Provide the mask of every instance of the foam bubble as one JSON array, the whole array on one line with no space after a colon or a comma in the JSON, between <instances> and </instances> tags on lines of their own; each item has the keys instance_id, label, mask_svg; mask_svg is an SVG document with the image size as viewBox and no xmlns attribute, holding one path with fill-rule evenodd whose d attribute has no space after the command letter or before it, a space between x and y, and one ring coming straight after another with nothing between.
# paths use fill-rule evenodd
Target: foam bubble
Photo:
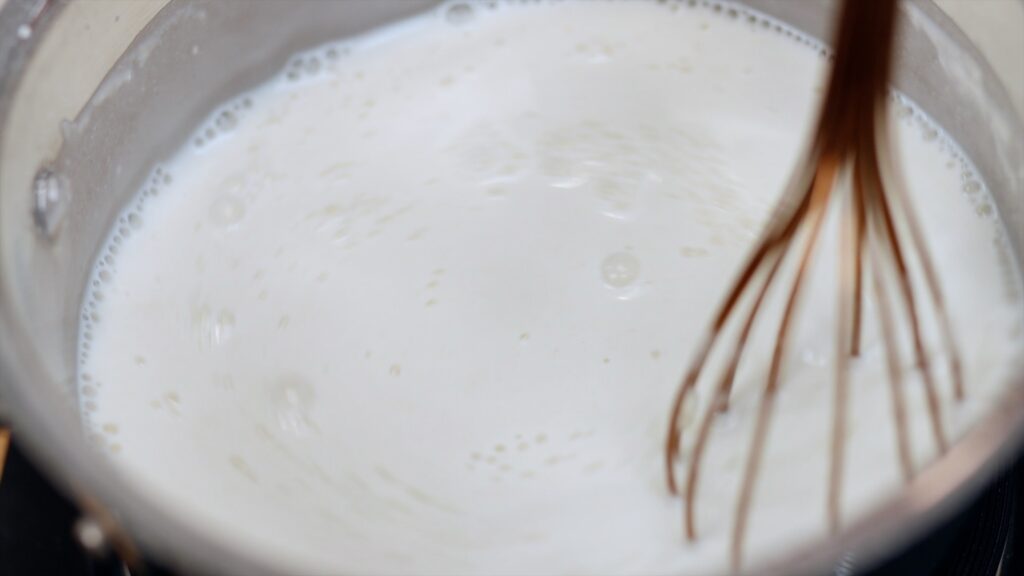
<instances>
[{"instance_id":1,"label":"foam bubble","mask_svg":"<svg viewBox=\"0 0 1024 576\"><path fill-rule=\"evenodd\" d=\"M473 6L464 2L459 2L448 6L445 11L445 20L449 23L455 25L463 25L473 20L475 13Z\"/></svg>"},{"instance_id":2,"label":"foam bubble","mask_svg":"<svg viewBox=\"0 0 1024 576\"><path fill-rule=\"evenodd\" d=\"M627 252L616 252L605 257L601 264L601 276L606 286L613 288L622 288L627 287L634 283L638 277L640 272L640 262L638 258L632 254Z\"/></svg>"},{"instance_id":3,"label":"foam bubble","mask_svg":"<svg viewBox=\"0 0 1024 576\"><path fill-rule=\"evenodd\" d=\"M292 374L279 377L272 382L269 392L270 403L277 428L282 431L291 435L303 437L319 430L311 415L311 411L316 395L313 387L305 378Z\"/></svg>"},{"instance_id":4,"label":"foam bubble","mask_svg":"<svg viewBox=\"0 0 1024 576\"><path fill-rule=\"evenodd\" d=\"M321 67L320 60L315 56L309 58L306 62L304 68L304 72L308 75L314 75L319 72Z\"/></svg>"},{"instance_id":5,"label":"foam bubble","mask_svg":"<svg viewBox=\"0 0 1024 576\"><path fill-rule=\"evenodd\" d=\"M225 110L218 114L215 121L215 125L218 130L225 131L233 130L238 125L238 120L234 113L228 110Z\"/></svg>"},{"instance_id":6,"label":"foam bubble","mask_svg":"<svg viewBox=\"0 0 1024 576\"><path fill-rule=\"evenodd\" d=\"M240 199L230 194L223 194L212 203L209 210L209 217L216 227L227 228L239 223L244 218L246 211L245 203Z\"/></svg>"}]
</instances>

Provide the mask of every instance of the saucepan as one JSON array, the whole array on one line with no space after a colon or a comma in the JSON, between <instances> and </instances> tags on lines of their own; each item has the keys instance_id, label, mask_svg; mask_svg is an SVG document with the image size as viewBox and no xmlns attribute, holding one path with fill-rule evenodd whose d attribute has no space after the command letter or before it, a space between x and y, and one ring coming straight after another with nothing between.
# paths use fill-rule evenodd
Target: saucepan
<instances>
[{"instance_id":1,"label":"saucepan","mask_svg":"<svg viewBox=\"0 0 1024 576\"><path fill-rule=\"evenodd\" d=\"M0 12L0 396L18 437L45 470L125 554L141 551L184 573L257 575L278 573L218 538L197 534L187 522L121 474L85 438L76 404L76 350L80 307L91 264L113 222L155 164L180 146L194 126L219 103L264 81L285 64L289 55L332 39L349 36L431 8L434 2L420 0L310 1L175 0L67 2L59 0L8 0ZM903 29L898 46L895 85L942 125L971 157L994 196L1018 265L1024 266L1024 126L988 63L940 9L928 0L911 0L901 5ZM747 566L753 574L825 574L851 552L863 564L890 554L951 516L981 489L1024 439L1024 373L1020 372L999 407L883 506L850 526L840 536L791 553L772 566ZM837 5L830 1L748 0L749 6L819 38L828 38Z\"/></svg>"}]
</instances>

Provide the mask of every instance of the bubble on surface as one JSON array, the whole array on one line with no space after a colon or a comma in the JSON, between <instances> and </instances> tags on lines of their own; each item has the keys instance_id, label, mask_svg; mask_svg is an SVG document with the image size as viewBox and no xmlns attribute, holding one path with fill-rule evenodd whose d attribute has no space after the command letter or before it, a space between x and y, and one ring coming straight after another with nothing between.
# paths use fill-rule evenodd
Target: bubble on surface
<instances>
[{"instance_id":1,"label":"bubble on surface","mask_svg":"<svg viewBox=\"0 0 1024 576\"><path fill-rule=\"evenodd\" d=\"M229 228L240 222L244 217L246 213L246 209L245 202L231 194L225 193L216 199L211 205L209 211L209 217L215 226L222 228Z\"/></svg>"},{"instance_id":2,"label":"bubble on surface","mask_svg":"<svg viewBox=\"0 0 1024 576\"><path fill-rule=\"evenodd\" d=\"M224 110L217 115L215 121L215 125L217 129L224 132L233 130L238 124L238 119L236 115L229 110Z\"/></svg>"},{"instance_id":3,"label":"bubble on surface","mask_svg":"<svg viewBox=\"0 0 1024 576\"><path fill-rule=\"evenodd\" d=\"M215 312L209 306L204 304L194 309L192 313L192 325L201 346L207 349L225 344L232 336L234 332L236 321L234 313L228 309L221 309Z\"/></svg>"},{"instance_id":4,"label":"bubble on surface","mask_svg":"<svg viewBox=\"0 0 1024 576\"><path fill-rule=\"evenodd\" d=\"M304 66L304 72L308 75L314 75L320 71L321 65L319 58L313 57L308 58Z\"/></svg>"},{"instance_id":5,"label":"bubble on surface","mask_svg":"<svg viewBox=\"0 0 1024 576\"><path fill-rule=\"evenodd\" d=\"M271 406L277 429L292 435L302 437L319 430L311 415L311 411L316 397L314 388L307 380L298 375L291 374L278 377L272 382L269 393Z\"/></svg>"},{"instance_id":6,"label":"bubble on surface","mask_svg":"<svg viewBox=\"0 0 1024 576\"><path fill-rule=\"evenodd\" d=\"M459 2L449 5L445 10L444 17L447 22L454 25L463 25L473 20L475 15L474 7L470 4L465 2Z\"/></svg>"},{"instance_id":7,"label":"bubble on surface","mask_svg":"<svg viewBox=\"0 0 1024 576\"><path fill-rule=\"evenodd\" d=\"M606 286L610 288L624 288L633 284L637 279L640 273L640 262L638 258L632 254L627 252L616 252L605 257L601 264L601 276Z\"/></svg>"}]
</instances>

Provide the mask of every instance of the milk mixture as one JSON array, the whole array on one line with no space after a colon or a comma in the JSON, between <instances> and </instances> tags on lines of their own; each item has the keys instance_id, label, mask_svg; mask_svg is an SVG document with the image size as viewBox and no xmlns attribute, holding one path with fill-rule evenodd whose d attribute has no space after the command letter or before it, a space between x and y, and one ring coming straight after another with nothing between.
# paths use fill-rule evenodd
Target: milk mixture
<instances>
[{"instance_id":1,"label":"milk mixture","mask_svg":"<svg viewBox=\"0 0 1024 576\"><path fill-rule=\"evenodd\" d=\"M121 470L206 534L292 572L374 574L714 573L727 567L730 528L767 356L755 354L740 371L731 410L712 431L697 504L698 542L683 542L681 501L665 489L662 450L672 396L715 307L792 171L821 95L828 62L817 44L771 21L727 4L569 2L449 6L356 39L297 55L279 76L220 108L151 178L121 217L96 265L83 312L79 393L88 427ZM959 149L916 108L894 96L891 115L904 175L937 262L965 365L966 401L955 404L941 356L938 381L948 435L955 439L998 401L1022 355L1022 294L994 204ZM834 265L820 264L792 344L753 506L745 564L774 556L826 534L825 501L833 391ZM854 362L843 507L846 522L885 502L901 485L889 390L874 303L867 301L864 354ZM913 450L918 470L935 456L918 372L904 353ZM685 414L684 438L690 443L712 382L704 382ZM823 246L819 263L834 259L834 242Z\"/></svg>"}]
</instances>

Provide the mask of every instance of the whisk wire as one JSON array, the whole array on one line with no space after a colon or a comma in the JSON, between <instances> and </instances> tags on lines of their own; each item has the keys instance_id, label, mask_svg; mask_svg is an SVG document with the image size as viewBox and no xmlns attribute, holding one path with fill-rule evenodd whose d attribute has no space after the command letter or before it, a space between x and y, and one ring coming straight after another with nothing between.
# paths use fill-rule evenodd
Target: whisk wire
<instances>
[{"instance_id":1,"label":"whisk wire","mask_svg":"<svg viewBox=\"0 0 1024 576\"><path fill-rule=\"evenodd\" d=\"M783 196L754 251L742 267L741 271L714 317L711 328L702 341L688 371L684 375L673 401L669 421L669 428L666 439L665 462L666 478L670 493L677 494L678 488L675 473L675 464L680 452L681 442L680 418L686 401L697 383L711 351L745 291L755 275L776 248L786 243L795 231L807 208L808 199L806 194L789 193ZM793 192L800 192L801 183L809 182L812 175L810 171L795 178L789 190ZM727 408L732 381L728 378L722 402L718 405L718 412L724 412Z\"/></svg>"},{"instance_id":2,"label":"whisk wire","mask_svg":"<svg viewBox=\"0 0 1024 576\"><path fill-rule=\"evenodd\" d=\"M819 160L807 210L808 226L807 237L798 261L796 274L791 286L778 331L769 372L755 422L754 434L743 476L736 510L732 540L731 562L738 569L742 556L742 551L753 494L753 489L759 470L779 382L791 327L809 264L813 257L824 219L828 202L839 166L839 159L832 155L823 155Z\"/></svg>"},{"instance_id":3,"label":"whisk wire","mask_svg":"<svg viewBox=\"0 0 1024 576\"><path fill-rule=\"evenodd\" d=\"M899 185L889 148L885 103L895 23L896 0L846 0L841 17L834 68L813 140L761 237L728 292L677 391L671 413L665 452L667 483L672 494L678 491L675 466L681 455L681 412L701 377L713 349L721 344L725 327L731 322L740 322L731 354L714 386L712 398L704 410L687 464L684 527L687 539L696 539L696 502L700 468L715 417L727 409L737 370L767 294L779 285L778 272L793 247L800 246L794 275L784 288L785 304L775 337L769 372L763 385L735 510L730 557L734 569L740 567L752 502L796 311L830 205L839 208L839 259L838 312L831 443L826 506L827 524L833 533L839 530L850 388L849 377L851 358L861 353L868 276L876 304L891 395L898 459L903 478L909 481L914 474L896 318L904 318L913 360L921 374L931 430L939 454L947 448L933 361L924 344L921 307L911 279L909 259L917 263L941 332L942 346L948 355L955 399L964 398L960 360L937 276L907 194ZM850 187L836 187L839 180L850 180ZM750 299L744 316L737 310Z\"/></svg>"},{"instance_id":4,"label":"whisk wire","mask_svg":"<svg viewBox=\"0 0 1024 576\"><path fill-rule=\"evenodd\" d=\"M857 338L854 315L859 313L859 262L860 258L859 241L859 211L857 207L856 188L859 182L854 182L854 194L848 194L839 201L848 205L848 209L840 211L839 218L840 231L839 256L839 275L837 305L837 334L835 356L832 441L827 501L827 518L831 533L838 532L840 517L842 478L845 450L846 416L847 411L849 356L855 353L851 342Z\"/></svg>"},{"instance_id":5,"label":"whisk wire","mask_svg":"<svg viewBox=\"0 0 1024 576\"><path fill-rule=\"evenodd\" d=\"M911 246L917 255L920 271L935 311L943 347L949 357L950 377L955 399L961 401L965 395L959 349L955 342L951 323L941 286L915 211L908 195L901 186L892 186L892 196L899 209L909 235ZM880 177L884 182L902 182L897 170L898 166L893 160L897 154L885 139L878 139L878 166Z\"/></svg>"},{"instance_id":6,"label":"whisk wire","mask_svg":"<svg viewBox=\"0 0 1024 576\"><path fill-rule=\"evenodd\" d=\"M895 425L897 448L901 470L905 481L909 481L913 476L913 465L910 449L905 405L898 347L896 343L890 299L883 282L883 278L885 274L883 258L884 247L879 242L880 234L877 230L878 222L870 221L871 239L867 246L870 256L872 283L877 309L877 314L885 357L892 400L893 416ZM857 195L859 203L863 205L866 200L865 194L861 193ZM859 187L859 175L854 185Z\"/></svg>"},{"instance_id":7,"label":"whisk wire","mask_svg":"<svg viewBox=\"0 0 1024 576\"><path fill-rule=\"evenodd\" d=\"M853 277L852 281L854 290L852 297L852 326L849 344L850 355L855 356L860 356L862 333L862 311L864 299L864 281L863 277L865 236L866 232L866 218L862 195L860 178L854 169L853 174L853 189L850 201L854 217L853 236L852 241L854 253L853 258Z\"/></svg>"},{"instance_id":8,"label":"whisk wire","mask_svg":"<svg viewBox=\"0 0 1024 576\"><path fill-rule=\"evenodd\" d=\"M754 302L747 314L726 369L715 388L714 395L705 410L692 451L687 470L685 497L685 527L687 538L691 540L696 539L695 515L696 511L696 494L701 460L715 416L727 409L727 399L735 379L736 372L750 333L763 301L782 262L791 244L788 240L796 230L799 219L794 217L787 227L781 240L768 255L766 275L757 291Z\"/></svg>"},{"instance_id":9,"label":"whisk wire","mask_svg":"<svg viewBox=\"0 0 1024 576\"><path fill-rule=\"evenodd\" d=\"M925 392L929 419L934 437L939 453L946 452L947 446L938 395L933 375L931 360L924 347L919 314L915 294L911 283L903 246L897 232L888 199L882 186L877 164L873 158L869 158L873 163L866 166L864 170L868 198L873 200L877 207L875 212L882 223L880 227L882 240L885 250L891 257L891 261L895 268L902 306L908 318L915 363L921 374Z\"/></svg>"}]
</instances>

